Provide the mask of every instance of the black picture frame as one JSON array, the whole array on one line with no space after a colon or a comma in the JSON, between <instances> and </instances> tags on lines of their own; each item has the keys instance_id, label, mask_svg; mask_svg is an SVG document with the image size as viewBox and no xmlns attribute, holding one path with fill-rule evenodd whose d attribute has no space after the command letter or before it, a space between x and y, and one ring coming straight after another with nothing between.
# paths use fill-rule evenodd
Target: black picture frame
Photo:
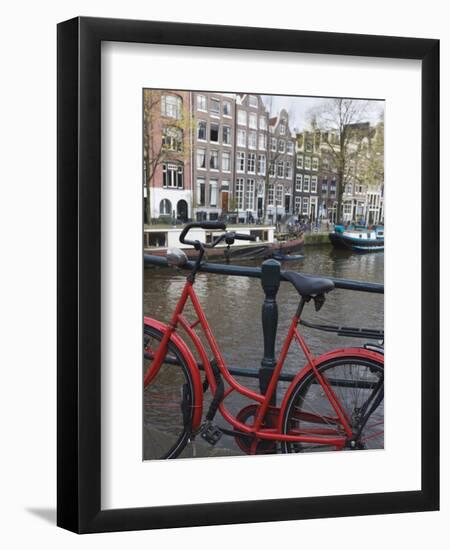
<instances>
[{"instance_id":1,"label":"black picture frame","mask_svg":"<svg viewBox=\"0 0 450 550\"><path fill-rule=\"evenodd\" d=\"M437 510L439 505L439 40L287 30L78 17L58 24L58 173L58 322L57 489L57 525L75 532L84 533L240 523ZM101 126L100 53L102 41L108 41L263 50L421 60L422 64L422 225L427 228L422 233L422 292L420 297L422 310L421 333L422 352L421 363L421 468L422 490L415 491L217 503L101 510L101 433L100 400L101 389L100 344L101 339L100 170L101 163L100 130Z\"/></svg>"}]
</instances>

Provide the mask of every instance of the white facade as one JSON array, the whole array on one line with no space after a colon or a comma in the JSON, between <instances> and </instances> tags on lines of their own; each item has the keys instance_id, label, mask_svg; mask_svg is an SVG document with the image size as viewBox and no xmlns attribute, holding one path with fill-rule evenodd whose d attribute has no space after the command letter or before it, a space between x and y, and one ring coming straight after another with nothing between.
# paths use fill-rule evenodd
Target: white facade
<instances>
[{"instance_id":1,"label":"white facade","mask_svg":"<svg viewBox=\"0 0 450 550\"><path fill-rule=\"evenodd\" d=\"M192 218L192 194L191 190L181 189L169 189L153 187L150 190L150 196L151 218L158 218L162 215L169 215L176 218L180 208L182 205L178 203L184 200L187 204L187 218ZM170 201L170 211L167 210L168 203L160 204L164 201Z\"/></svg>"}]
</instances>

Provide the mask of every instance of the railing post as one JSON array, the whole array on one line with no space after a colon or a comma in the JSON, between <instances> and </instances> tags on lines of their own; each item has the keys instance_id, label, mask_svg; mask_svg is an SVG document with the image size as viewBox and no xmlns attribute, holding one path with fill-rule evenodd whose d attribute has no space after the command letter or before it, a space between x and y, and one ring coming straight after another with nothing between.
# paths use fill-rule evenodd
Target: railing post
<instances>
[{"instance_id":1,"label":"railing post","mask_svg":"<svg viewBox=\"0 0 450 550\"><path fill-rule=\"evenodd\" d=\"M265 395L271 377L276 364L275 353L275 344L278 320L278 308L276 298L280 283L280 263L272 258L262 263L261 276L261 282L265 295L264 302L262 308L262 323L264 343L264 354L259 371L260 392ZM272 400L272 404L276 404L276 394L274 393Z\"/></svg>"}]
</instances>

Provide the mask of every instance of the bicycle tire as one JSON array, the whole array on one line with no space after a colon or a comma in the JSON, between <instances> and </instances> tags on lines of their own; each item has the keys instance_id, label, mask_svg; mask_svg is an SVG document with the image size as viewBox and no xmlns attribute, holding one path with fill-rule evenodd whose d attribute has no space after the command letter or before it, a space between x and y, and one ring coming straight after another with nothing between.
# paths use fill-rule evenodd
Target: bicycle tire
<instances>
[{"instance_id":1,"label":"bicycle tire","mask_svg":"<svg viewBox=\"0 0 450 550\"><path fill-rule=\"evenodd\" d=\"M317 366L319 372L330 384L351 422L352 426L356 425L358 418L364 405L374 393L377 382L381 383L384 393L384 366L382 361L378 362L373 359L354 356L344 356L327 360ZM298 382L291 394L283 412L282 425L282 433L286 434L301 433L321 437L320 431L326 429L333 431L337 435L345 437L345 433L337 418L336 414L322 387L317 381L314 374L311 370ZM381 395L381 399L378 405L371 413L366 424L359 437L352 446L347 448L362 449L384 448L384 402ZM319 443L289 442L283 441L281 447L284 453L338 450L336 447Z\"/></svg>"},{"instance_id":2,"label":"bicycle tire","mask_svg":"<svg viewBox=\"0 0 450 550\"><path fill-rule=\"evenodd\" d=\"M143 390L143 460L164 459L173 459L180 455L187 444L192 428L194 388L192 378L182 352L175 344L169 341L167 354L156 377ZM144 374L151 367L152 355L157 348L156 343L161 341L163 333L154 327L144 324Z\"/></svg>"}]
</instances>

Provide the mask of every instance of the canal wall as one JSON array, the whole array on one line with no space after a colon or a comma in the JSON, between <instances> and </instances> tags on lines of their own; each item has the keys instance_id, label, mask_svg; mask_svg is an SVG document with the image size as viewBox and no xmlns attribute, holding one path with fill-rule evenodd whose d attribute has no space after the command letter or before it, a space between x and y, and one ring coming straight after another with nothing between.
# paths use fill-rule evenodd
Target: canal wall
<instances>
[{"instance_id":1,"label":"canal wall","mask_svg":"<svg viewBox=\"0 0 450 550\"><path fill-rule=\"evenodd\" d=\"M331 245L329 238L329 233L327 232L325 233L305 233L304 236L304 244L305 246L312 245Z\"/></svg>"}]
</instances>

